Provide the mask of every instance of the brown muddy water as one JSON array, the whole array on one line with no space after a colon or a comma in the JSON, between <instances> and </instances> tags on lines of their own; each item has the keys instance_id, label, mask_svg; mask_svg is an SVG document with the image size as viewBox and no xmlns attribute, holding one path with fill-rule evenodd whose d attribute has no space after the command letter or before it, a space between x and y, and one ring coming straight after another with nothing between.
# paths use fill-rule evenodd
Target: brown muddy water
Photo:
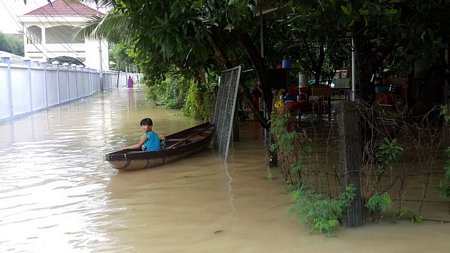
<instances>
[{"instance_id":1,"label":"brown muddy water","mask_svg":"<svg viewBox=\"0 0 450 253\"><path fill-rule=\"evenodd\" d=\"M233 144L229 161L226 165L210 149L186 159L152 169L125 173L114 170L103 159L103 154L137 142L141 134L138 123L142 117L153 117L154 130L162 134L167 134L199 123L181 116L176 112L153 107L145 103L143 90L113 90L79 101L28 116L0 126L0 252L288 252L450 252L450 223L426 222L419 224L385 222L356 229L340 228L335 238L310 233L310 229L289 215L290 198L277 169L270 169L273 180L268 180L267 157L257 124L249 121L242 124L241 142Z\"/></svg>"}]
</instances>

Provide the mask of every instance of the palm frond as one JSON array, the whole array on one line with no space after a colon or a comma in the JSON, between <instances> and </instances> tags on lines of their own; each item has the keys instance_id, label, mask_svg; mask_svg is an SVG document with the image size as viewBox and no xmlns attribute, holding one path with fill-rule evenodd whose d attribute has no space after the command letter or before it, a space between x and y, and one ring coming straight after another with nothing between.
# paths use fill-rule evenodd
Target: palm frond
<instances>
[{"instance_id":1,"label":"palm frond","mask_svg":"<svg viewBox=\"0 0 450 253\"><path fill-rule=\"evenodd\" d=\"M105 39L111 42L117 42L124 41L129 38L133 35L132 31L130 28L130 19L126 16L120 13L111 12L102 17L92 17L86 24L79 32L82 36L97 39Z\"/></svg>"},{"instance_id":2,"label":"palm frond","mask_svg":"<svg viewBox=\"0 0 450 253\"><path fill-rule=\"evenodd\" d=\"M114 0L76 0L82 3L86 2L89 3L93 3L97 4L98 7L113 7L116 3L116 1Z\"/></svg>"},{"instance_id":3,"label":"palm frond","mask_svg":"<svg viewBox=\"0 0 450 253\"><path fill-rule=\"evenodd\" d=\"M23 0L25 5L27 4L27 0ZM47 0L48 3L52 4L51 1L52 0Z\"/></svg>"}]
</instances>

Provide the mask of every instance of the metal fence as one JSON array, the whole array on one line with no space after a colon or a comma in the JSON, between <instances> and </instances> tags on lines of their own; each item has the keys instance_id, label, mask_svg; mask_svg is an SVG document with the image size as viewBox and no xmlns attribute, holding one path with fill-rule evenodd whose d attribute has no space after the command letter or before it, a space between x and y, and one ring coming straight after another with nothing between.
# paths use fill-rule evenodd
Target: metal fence
<instances>
[{"instance_id":1,"label":"metal fence","mask_svg":"<svg viewBox=\"0 0 450 253\"><path fill-rule=\"evenodd\" d=\"M213 143L214 149L219 152L222 157L225 161L227 161L232 133L232 128L237 98L237 94L241 71L241 65L222 72L219 82L219 88L215 107L213 123L214 123L216 128Z\"/></svg>"},{"instance_id":2,"label":"metal fence","mask_svg":"<svg viewBox=\"0 0 450 253\"><path fill-rule=\"evenodd\" d=\"M89 96L99 91L125 86L127 78L127 73L114 71L100 72L96 70L73 65L63 64L64 65L31 62L27 59L21 64L13 64L8 57L1 59L0 66L0 123L44 109L72 101Z\"/></svg>"}]
</instances>

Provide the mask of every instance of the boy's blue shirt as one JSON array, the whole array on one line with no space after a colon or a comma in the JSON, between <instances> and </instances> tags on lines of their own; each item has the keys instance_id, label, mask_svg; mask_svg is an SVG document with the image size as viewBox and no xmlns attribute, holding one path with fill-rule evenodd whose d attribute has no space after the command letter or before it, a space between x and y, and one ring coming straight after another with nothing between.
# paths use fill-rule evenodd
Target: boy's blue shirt
<instances>
[{"instance_id":1,"label":"boy's blue shirt","mask_svg":"<svg viewBox=\"0 0 450 253\"><path fill-rule=\"evenodd\" d=\"M145 132L144 136L146 139L146 141L142 147L142 150L145 151L159 151L160 149L160 141L157 134L154 132L151 131L146 133Z\"/></svg>"}]
</instances>

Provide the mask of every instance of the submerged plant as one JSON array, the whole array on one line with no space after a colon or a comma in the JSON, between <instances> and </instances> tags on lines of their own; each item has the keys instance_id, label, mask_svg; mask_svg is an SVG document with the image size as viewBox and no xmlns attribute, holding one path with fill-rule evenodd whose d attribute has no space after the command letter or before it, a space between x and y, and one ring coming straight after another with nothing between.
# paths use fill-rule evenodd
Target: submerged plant
<instances>
[{"instance_id":1,"label":"submerged plant","mask_svg":"<svg viewBox=\"0 0 450 253\"><path fill-rule=\"evenodd\" d=\"M449 198L450 196L450 147L448 147L446 151L448 159L444 168L444 177L440 182L438 188L439 195L443 198Z\"/></svg>"},{"instance_id":2,"label":"submerged plant","mask_svg":"<svg viewBox=\"0 0 450 253\"><path fill-rule=\"evenodd\" d=\"M390 195L386 192L382 193L384 194L378 195L374 195L370 198L368 200L365 205L365 207L369 210L371 219L373 222L376 218L381 220L383 216L382 217L382 213L386 212L391 206L392 204L392 200Z\"/></svg>"},{"instance_id":3,"label":"submerged plant","mask_svg":"<svg viewBox=\"0 0 450 253\"><path fill-rule=\"evenodd\" d=\"M414 212L409 209L403 209L398 213L397 218L400 220L409 220L413 223L419 223L423 221L423 216L415 214Z\"/></svg>"},{"instance_id":4,"label":"submerged plant","mask_svg":"<svg viewBox=\"0 0 450 253\"><path fill-rule=\"evenodd\" d=\"M279 147L283 145L278 141L285 132L286 132L285 128L286 122L287 124L288 119L286 115L273 114L271 120L271 126L270 130L272 135L276 141L269 146L270 152L274 152L279 149Z\"/></svg>"},{"instance_id":5,"label":"submerged plant","mask_svg":"<svg viewBox=\"0 0 450 253\"><path fill-rule=\"evenodd\" d=\"M379 211L384 212L390 208L392 204L392 200L389 194L390 193L384 192L383 194L379 195L374 195L369 199L365 205L371 212L374 212Z\"/></svg>"},{"instance_id":6,"label":"submerged plant","mask_svg":"<svg viewBox=\"0 0 450 253\"><path fill-rule=\"evenodd\" d=\"M447 180L443 180L439 183L438 188L439 195L443 198L447 198L450 197L450 184L448 178Z\"/></svg>"},{"instance_id":7,"label":"submerged plant","mask_svg":"<svg viewBox=\"0 0 450 253\"><path fill-rule=\"evenodd\" d=\"M304 153L310 155L308 154L312 154L314 150L313 151L313 147L309 145L305 145L302 150L303 150Z\"/></svg>"},{"instance_id":8,"label":"submerged plant","mask_svg":"<svg viewBox=\"0 0 450 253\"><path fill-rule=\"evenodd\" d=\"M438 188L439 195L444 198L450 198L450 147L447 147L446 152L448 159L444 168L444 177L440 182ZM446 122L450 122L450 116L449 107L447 106L441 106L441 115L443 115Z\"/></svg>"},{"instance_id":9,"label":"submerged plant","mask_svg":"<svg viewBox=\"0 0 450 253\"><path fill-rule=\"evenodd\" d=\"M291 172L293 174L299 174L301 171L301 162L302 161L298 160L292 165Z\"/></svg>"},{"instance_id":10,"label":"submerged plant","mask_svg":"<svg viewBox=\"0 0 450 253\"><path fill-rule=\"evenodd\" d=\"M313 231L321 233L325 233L329 236L333 236L335 234L335 230L339 227L342 214L345 208L348 207L356 195L356 188L352 186L347 187L345 191L340 194L337 199L330 199L314 191L310 188L303 186L301 186L296 189L291 194L293 202L290 212L296 214L299 218L301 223L310 225Z\"/></svg>"},{"instance_id":11,"label":"submerged plant","mask_svg":"<svg viewBox=\"0 0 450 253\"><path fill-rule=\"evenodd\" d=\"M399 144L395 138L391 140L385 137L383 141L378 148L377 156L377 160L378 162L383 164L387 164L394 161L403 153L404 149Z\"/></svg>"},{"instance_id":12,"label":"submerged plant","mask_svg":"<svg viewBox=\"0 0 450 253\"><path fill-rule=\"evenodd\" d=\"M403 147L399 144L395 138L394 139L384 138L383 142L379 145L377 151L376 156L377 166L376 175L378 176L378 180L382 179L381 178L384 174L386 170L392 163L398 159L403 152L404 151Z\"/></svg>"}]
</instances>

